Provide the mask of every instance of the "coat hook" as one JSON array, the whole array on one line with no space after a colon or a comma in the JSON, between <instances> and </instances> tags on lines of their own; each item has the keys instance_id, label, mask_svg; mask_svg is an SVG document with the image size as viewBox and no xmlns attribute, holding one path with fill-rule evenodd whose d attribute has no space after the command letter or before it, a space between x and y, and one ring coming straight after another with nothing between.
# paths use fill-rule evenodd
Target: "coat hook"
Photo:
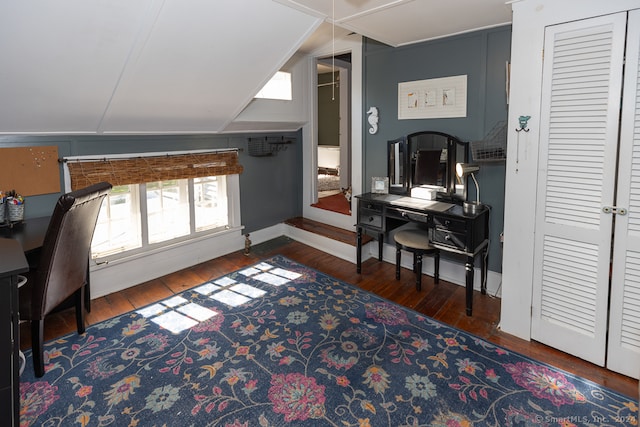
<instances>
[{"instance_id":1,"label":"coat hook","mask_svg":"<svg viewBox=\"0 0 640 427\"><path fill-rule=\"evenodd\" d=\"M530 116L520 116L519 119L519 123L520 129L516 128L516 132L520 132L522 131L529 132L529 130L527 127L528 120L532 117Z\"/></svg>"}]
</instances>

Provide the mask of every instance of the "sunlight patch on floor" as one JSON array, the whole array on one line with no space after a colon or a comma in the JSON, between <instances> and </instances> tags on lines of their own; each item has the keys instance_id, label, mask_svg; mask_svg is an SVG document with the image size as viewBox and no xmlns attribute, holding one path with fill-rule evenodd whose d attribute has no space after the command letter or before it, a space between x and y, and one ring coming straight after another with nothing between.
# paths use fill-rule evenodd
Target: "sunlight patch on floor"
<instances>
[{"instance_id":1,"label":"sunlight patch on floor","mask_svg":"<svg viewBox=\"0 0 640 427\"><path fill-rule=\"evenodd\" d=\"M189 301L178 295L136 311L139 314L167 330L177 334L217 315L216 311L210 309ZM226 276L212 282L208 282L192 290L231 307L235 307L245 304L253 299L264 296L268 291L240 282ZM281 286L300 277L302 274L280 268L275 268L267 263L261 263L253 267L240 271L240 274L273 286Z\"/></svg>"}]
</instances>

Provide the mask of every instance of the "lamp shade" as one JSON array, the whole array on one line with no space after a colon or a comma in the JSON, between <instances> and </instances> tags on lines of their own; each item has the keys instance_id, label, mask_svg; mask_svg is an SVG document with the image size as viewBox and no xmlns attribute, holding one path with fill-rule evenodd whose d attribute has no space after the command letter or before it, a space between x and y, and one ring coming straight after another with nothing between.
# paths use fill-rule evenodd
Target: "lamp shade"
<instances>
[{"instance_id":1,"label":"lamp shade","mask_svg":"<svg viewBox=\"0 0 640 427\"><path fill-rule=\"evenodd\" d=\"M457 163L456 166L456 173L458 177L462 177L476 172L479 171L479 167L477 164L461 163Z\"/></svg>"}]
</instances>

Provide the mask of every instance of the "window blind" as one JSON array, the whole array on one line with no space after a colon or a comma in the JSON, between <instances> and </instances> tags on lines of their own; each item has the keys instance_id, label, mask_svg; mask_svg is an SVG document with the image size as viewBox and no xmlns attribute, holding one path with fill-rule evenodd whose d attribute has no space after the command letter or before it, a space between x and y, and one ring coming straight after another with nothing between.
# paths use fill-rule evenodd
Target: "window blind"
<instances>
[{"instance_id":1,"label":"window blind","mask_svg":"<svg viewBox=\"0 0 640 427\"><path fill-rule=\"evenodd\" d=\"M72 191L103 181L109 182L114 186L180 179L237 174L242 173L244 167L239 163L237 150L215 152L174 154L120 158L86 159L66 159L70 177Z\"/></svg>"}]
</instances>

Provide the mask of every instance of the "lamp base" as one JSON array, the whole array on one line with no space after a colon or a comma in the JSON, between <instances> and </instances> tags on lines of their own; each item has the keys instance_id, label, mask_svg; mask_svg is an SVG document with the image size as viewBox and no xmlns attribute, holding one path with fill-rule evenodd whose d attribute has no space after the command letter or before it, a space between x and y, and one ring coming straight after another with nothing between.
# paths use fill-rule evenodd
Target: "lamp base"
<instances>
[{"instance_id":1,"label":"lamp base","mask_svg":"<svg viewBox=\"0 0 640 427\"><path fill-rule=\"evenodd\" d=\"M463 210L464 214L474 215L484 210L485 209L485 205L479 202L475 201L464 201L463 204Z\"/></svg>"}]
</instances>

